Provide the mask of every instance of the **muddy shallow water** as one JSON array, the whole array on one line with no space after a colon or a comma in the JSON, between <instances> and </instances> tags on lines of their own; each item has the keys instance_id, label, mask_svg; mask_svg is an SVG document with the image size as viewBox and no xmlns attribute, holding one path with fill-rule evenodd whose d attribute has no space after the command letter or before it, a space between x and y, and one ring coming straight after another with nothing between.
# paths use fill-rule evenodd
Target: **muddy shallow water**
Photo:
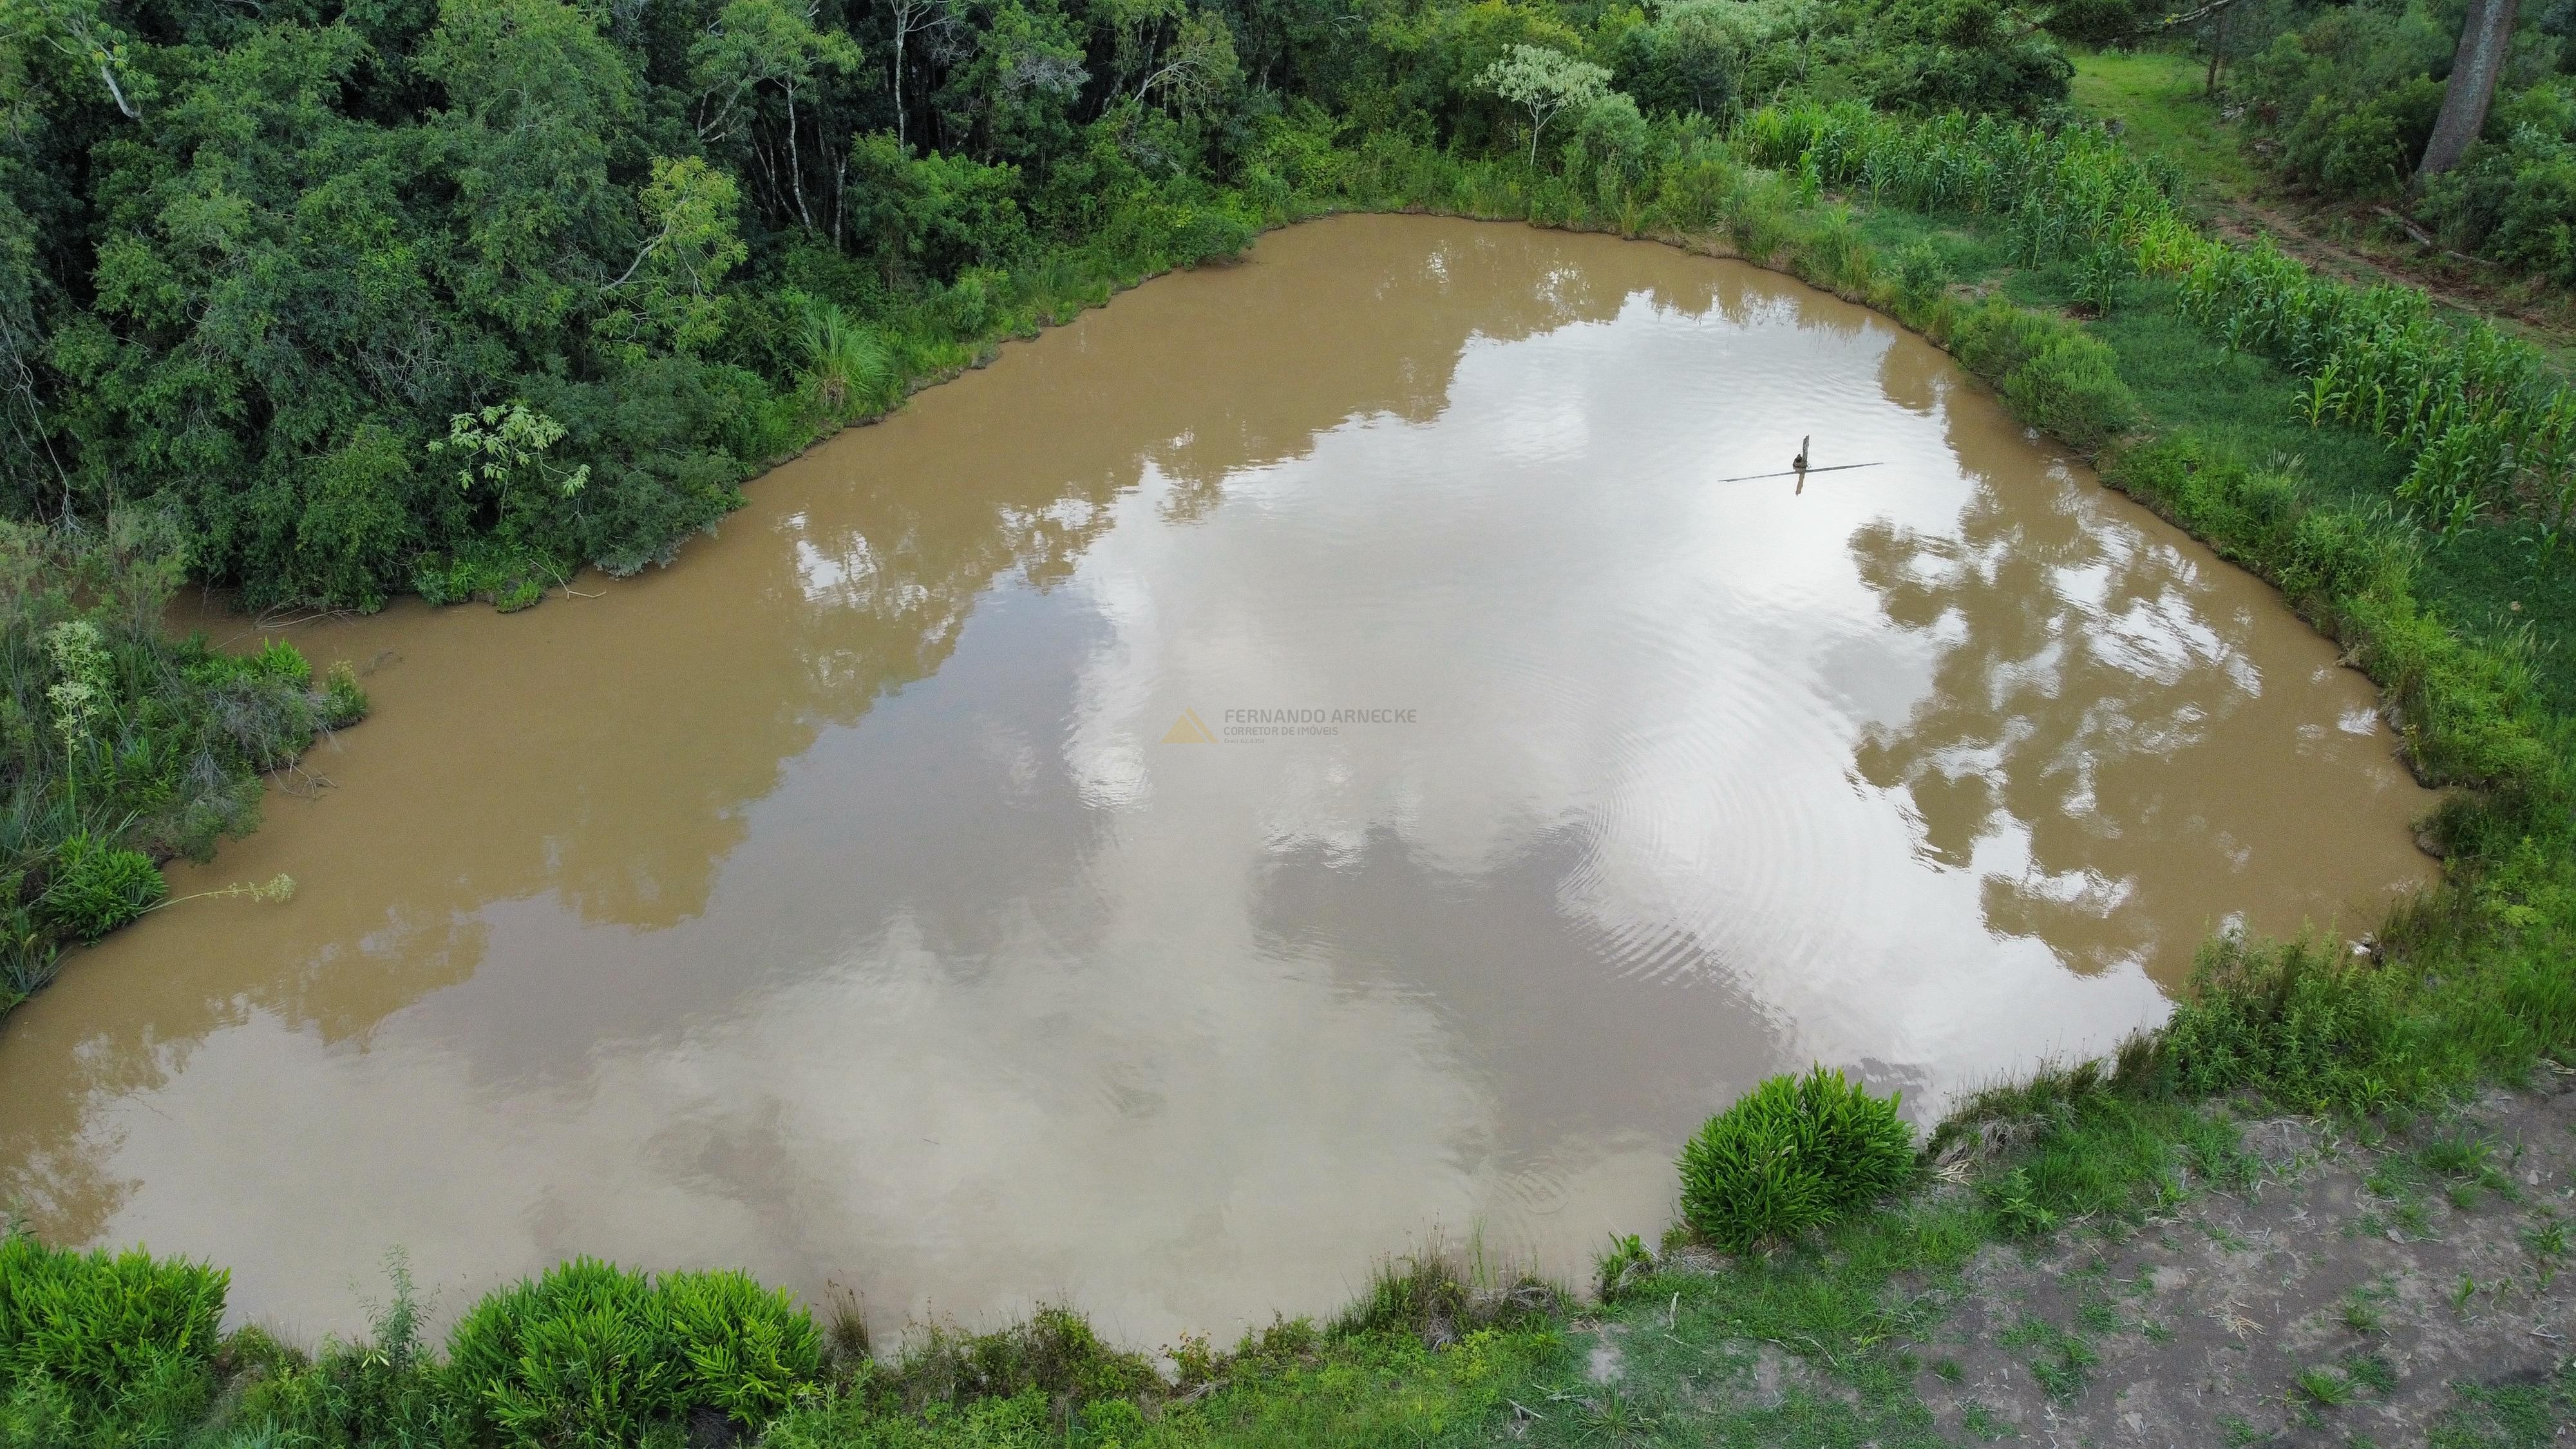
<instances>
[{"instance_id":1,"label":"muddy shallow water","mask_svg":"<svg viewBox=\"0 0 2576 1449\"><path fill-rule=\"evenodd\" d=\"M1341 1305L1378 1257L1439 1236L1575 1279L1609 1231L1653 1233L1670 1215L1674 1147L1705 1115L1766 1074L1825 1060L1933 1110L1950 1091L2152 1022L2213 927L2368 926L2393 890L2430 877L2406 827L2431 801L2396 763L2367 686L2265 589L2062 460L1918 337L1770 273L1610 239L1417 218L1344 218L1267 236L1244 264L1159 280L779 469L679 565L512 616L411 606L292 632L310 656L360 664L377 713L309 761L329 787L273 795L262 831L172 878L174 893L291 872L291 904L186 904L114 937L0 1026L0 1185L45 1233L203 1255L233 1266L235 1311L306 1334L354 1328L396 1243L451 1313L493 1281L581 1251L648 1266L740 1265L813 1296L856 1291L880 1331L933 1312L984 1327L1042 1301L1071 1301L1130 1343ZM1809 434L1826 474L1774 479Z\"/></svg>"}]
</instances>

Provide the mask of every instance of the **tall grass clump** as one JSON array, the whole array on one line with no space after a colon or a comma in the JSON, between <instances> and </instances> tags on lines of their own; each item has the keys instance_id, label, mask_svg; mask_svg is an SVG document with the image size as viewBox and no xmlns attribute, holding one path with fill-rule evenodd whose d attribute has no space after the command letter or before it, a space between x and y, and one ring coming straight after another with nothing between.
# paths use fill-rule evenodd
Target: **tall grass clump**
<instances>
[{"instance_id":1,"label":"tall grass clump","mask_svg":"<svg viewBox=\"0 0 2576 1449\"><path fill-rule=\"evenodd\" d=\"M1683 1219L1701 1239L1731 1251L1743 1251L1765 1241L1789 1240L1829 1223L1908 1184L1915 1175L1913 1132L1897 1113L1902 1096L1875 1098L1865 1088L1820 1065L1805 1076L1781 1075L1769 1079L1705 1125L1685 1146L1679 1161Z\"/></svg>"},{"instance_id":2,"label":"tall grass clump","mask_svg":"<svg viewBox=\"0 0 2576 1449\"><path fill-rule=\"evenodd\" d=\"M1951 350L1973 371L1995 383L2018 416L2078 447L2092 452L2135 426L2142 414L2134 394L2118 374L2116 356L2107 345L2064 318L2015 306L1997 297L1936 319Z\"/></svg>"},{"instance_id":3,"label":"tall grass clump","mask_svg":"<svg viewBox=\"0 0 2576 1449\"><path fill-rule=\"evenodd\" d=\"M908 1410L1035 1394L1043 1399L1078 1401L1131 1397L1158 1387L1161 1380L1144 1356L1104 1344L1084 1316L1063 1307L1040 1307L1027 1321L996 1332L972 1335L933 1325L881 1372L883 1398Z\"/></svg>"},{"instance_id":4,"label":"tall grass clump","mask_svg":"<svg viewBox=\"0 0 2576 1449\"><path fill-rule=\"evenodd\" d=\"M2366 1112L2421 1099L2441 1085L2468 1075L2443 1059L2455 1044L2422 1030L2424 1018L2411 1010L2408 979L2318 938L2257 946L2231 934L2205 946L2189 994L2178 1004L2161 1043L2176 1084L2188 1097L2208 1097L2250 1085L2277 1102L2308 1111Z\"/></svg>"},{"instance_id":5,"label":"tall grass clump","mask_svg":"<svg viewBox=\"0 0 2576 1449\"><path fill-rule=\"evenodd\" d=\"M2017 413L2028 422L2090 453L2134 425L2139 414L2133 394L2119 375L2111 348L2090 336L2076 335L2053 339L2028 362L2003 378L2004 395Z\"/></svg>"},{"instance_id":6,"label":"tall grass clump","mask_svg":"<svg viewBox=\"0 0 2576 1449\"><path fill-rule=\"evenodd\" d=\"M806 354L806 385L819 412L830 421L885 412L902 400L903 376L896 358L879 333L853 320L838 304L809 301L804 311L802 337Z\"/></svg>"},{"instance_id":7,"label":"tall grass clump","mask_svg":"<svg viewBox=\"0 0 2576 1449\"><path fill-rule=\"evenodd\" d=\"M32 1444L70 1442L105 1424L167 1426L202 1410L229 1280L224 1270L184 1260L159 1260L138 1249L115 1254L50 1248L14 1226L0 1231L0 1395L11 1432Z\"/></svg>"},{"instance_id":8,"label":"tall grass clump","mask_svg":"<svg viewBox=\"0 0 2576 1449\"><path fill-rule=\"evenodd\" d=\"M1520 1319L1556 1305L1563 1296L1556 1287L1536 1277L1507 1271L1488 1257L1478 1238L1462 1253L1433 1249L1379 1263L1362 1295L1332 1323L1332 1332L1345 1336L1408 1334L1436 1347L1454 1342L1469 1333Z\"/></svg>"}]
</instances>

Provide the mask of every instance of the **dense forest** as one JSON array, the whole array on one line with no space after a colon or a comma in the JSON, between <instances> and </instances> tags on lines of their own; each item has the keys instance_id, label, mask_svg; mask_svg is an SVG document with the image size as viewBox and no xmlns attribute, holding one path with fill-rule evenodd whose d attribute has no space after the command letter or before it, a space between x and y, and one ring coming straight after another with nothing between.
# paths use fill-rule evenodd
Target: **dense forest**
<instances>
[{"instance_id":1,"label":"dense forest","mask_svg":"<svg viewBox=\"0 0 2576 1449\"><path fill-rule=\"evenodd\" d=\"M853 408L883 405L887 374L922 371L924 349L984 332L993 302L1065 249L1089 248L1126 277L1241 249L1301 151L1384 130L1471 149L1522 146L1530 117L1485 79L1515 45L1595 60L1630 102L1606 121L1568 114L1549 139L1681 109L1723 116L1740 97L1808 83L1930 107L2033 110L2063 96L2068 66L2053 44L1986 0L1769 7L1736 0L1687 6L1396 5L1247 0L1199 9L1181 0L850 0L656 0L591 8L555 0L376 4L44 0L18 6L6 72L13 136L0 183L0 231L12 257L0 328L12 398L1 459L10 516L61 521L136 506L170 511L190 543L190 569L255 606L375 607L396 592L521 603L583 563L631 573L722 515L748 472Z\"/></svg>"}]
</instances>

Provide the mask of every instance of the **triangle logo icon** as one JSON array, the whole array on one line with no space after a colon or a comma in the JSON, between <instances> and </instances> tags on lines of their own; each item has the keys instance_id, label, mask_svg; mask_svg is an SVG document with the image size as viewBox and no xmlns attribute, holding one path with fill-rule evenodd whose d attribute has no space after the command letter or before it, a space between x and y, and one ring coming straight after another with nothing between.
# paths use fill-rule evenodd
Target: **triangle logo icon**
<instances>
[{"instance_id":1,"label":"triangle logo icon","mask_svg":"<svg viewBox=\"0 0 2576 1449\"><path fill-rule=\"evenodd\" d=\"M1212 744L1216 742L1213 735L1192 709L1185 708L1162 740L1162 744Z\"/></svg>"}]
</instances>

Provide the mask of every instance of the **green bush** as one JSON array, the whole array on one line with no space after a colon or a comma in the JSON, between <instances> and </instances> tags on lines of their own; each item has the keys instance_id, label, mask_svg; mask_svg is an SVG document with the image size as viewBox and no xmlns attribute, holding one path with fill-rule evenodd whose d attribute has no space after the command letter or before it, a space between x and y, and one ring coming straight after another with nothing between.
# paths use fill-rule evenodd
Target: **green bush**
<instances>
[{"instance_id":1,"label":"green bush","mask_svg":"<svg viewBox=\"0 0 2576 1449\"><path fill-rule=\"evenodd\" d=\"M485 1436L516 1446L627 1446L670 1432L695 1409L718 1409L746 1429L757 1430L821 1372L821 1336L809 1313L783 1291L768 1291L738 1272L679 1273L659 1280L584 1257L487 1296L460 1320L449 1337L450 1388Z\"/></svg>"},{"instance_id":2,"label":"green bush","mask_svg":"<svg viewBox=\"0 0 2576 1449\"><path fill-rule=\"evenodd\" d=\"M2116 372L2116 353L2107 345L2061 317L2020 308L1996 297L1957 317L1948 340L1951 350L1973 371L1998 385L2018 416L2080 448L2095 449L2135 425L2140 415L2134 394Z\"/></svg>"},{"instance_id":3,"label":"green bush","mask_svg":"<svg viewBox=\"0 0 2576 1449\"><path fill-rule=\"evenodd\" d=\"M2564 285L2576 284L2576 150L2558 130L2525 125L2514 128L2506 141L2476 144L2459 167L2429 182L2417 213L2460 248Z\"/></svg>"},{"instance_id":4,"label":"green bush","mask_svg":"<svg viewBox=\"0 0 2576 1449\"><path fill-rule=\"evenodd\" d=\"M1795 203L1790 185L1775 175L1762 174L1742 179L1724 195L1723 208L1728 236L1742 256L1758 265L1768 265L1789 240L1791 209Z\"/></svg>"},{"instance_id":5,"label":"green bush","mask_svg":"<svg viewBox=\"0 0 2576 1449\"><path fill-rule=\"evenodd\" d=\"M41 899L42 912L60 929L86 942L92 942L139 916L166 896L165 880L150 857L138 851L114 847L84 832L65 839L55 857L51 879Z\"/></svg>"},{"instance_id":6,"label":"green bush","mask_svg":"<svg viewBox=\"0 0 2576 1449\"><path fill-rule=\"evenodd\" d=\"M1958 316L1948 343L1959 359L1981 377L1997 384L2030 361L2059 336L2074 329L2062 320L2012 305L2000 298L1989 298L1981 305Z\"/></svg>"},{"instance_id":7,"label":"green bush","mask_svg":"<svg viewBox=\"0 0 2576 1449\"><path fill-rule=\"evenodd\" d=\"M610 1448L640 1443L653 1425L668 1418L679 1404L680 1373L668 1332L666 1307L646 1276L584 1256L483 1298L451 1332L449 1370L458 1396L494 1439L512 1445Z\"/></svg>"},{"instance_id":8,"label":"green bush","mask_svg":"<svg viewBox=\"0 0 2576 1449\"><path fill-rule=\"evenodd\" d=\"M2293 131L2286 155L2289 168L2335 195L2362 200L2390 200L2400 196L2425 133L2408 135L2400 118L2386 104L2369 103L2353 108L2335 96L2317 95Z\"/></svg>"},{"instance_id":9,"label":"green bush","mask_svg":"<svg viewBox=\"0 0 2576 1449\"><path fill-rule=\"evenodd\" d=\"M2115 353L2101 341L2071 330L2049 342L2037 355L2005 376L2002 390L2019 417L2077 447L2092 451L2136 424L2139 414L2136 398L2117 373Z\"/></svg>"},{"instance_id":10,"label":"green bush","mask_svg":"<svg viewBox=\"0 0 2576 1449\"><path fill-rule=\"evenodd\" d=\"M138 1248L117 1254L51 1249L22 1232L0 1234L0 1398L10 1401L5 1416L38 1420L162 1417L136 1411L151 1403L202 1398L229 1282L225 1271L181 1259L159 1260Z\"/></svg>"},{"instance_id":11,"label":"green bush","mask_svg":"<svg viewBox=\"0 0 2576 1449\"><path fill-rule=\"evenodd\" d=\"M1793 1238L1894 1191L1914 1177L1913 1132L1897 1113L1902 1094L1880 1100L1836 1071L1819 1066L1806 1076L1772 1077L1704 1126L1684 1149L1679 1162L1683 1218L1702 1239L1735 1252L1764 1241Z\"/></svg>"},{"instance_id":12,"label":"green bush","mask_svg":"<svg viewBox=\"0 0 2576 1449\"><path fill-rule=\"evenodd\" d=\"M1949 266L1938 249L1927 239L1918 239L1899 250L1895 255L1894 278L1902 299L1918 307L1926 305L1943 292L1950 280Z\"/></svg>"},{"instance_id":13,"label":"green bush","mask_svg":"<svg viewBox=\"0 0 2576 1449\"><path fill-rule=\"evenodd\" d=\"M1722 118L1734 113L1745 59L1744 25L1717 5L1694 4L1663 6L1656 22L1632 24L1608 50L1614 85L1650 114L1687 114L1693 112Z\"/></svg>"},{"instance_id":14,"label":"green bush","mask_svg":"<svg viewBox=\"0 0 2576 1449\"><path fill-rule=\"evenodd\" d=\"M294 646L282 640L271 639L265 641L258 652L248 657L248 666L256 674L287 684L300 687L310 683L312 666Z\"/></svg>"},{"instance_id":15,"label":"green bush","mask_svg":"<svg viewBox=\"0 0 2576 1449\"><path fill-rule=\"evenodd\" d=\"M1873 272L1872 255L1849 208L1837 205L1816 217L1799 240L1798 254L1799 270L1810 282L1853 295L1865 294Z\"/></svg>"},{"instance_id":16,"label":"green bush","mask_svg":"<svg viewBox=\"0 0 2576 1449\"><path fill-rule=\"evenodd\" d=\"M1687 231L1700 232L1719 228L1726 220L1730 200L1743 183L1741 172L1721 150L1713 147L1685 154L1661 168L1658 178L1658 204L1666 221Z\"/></svg>"},{"instance_id":17,"label":"green bush","mask_svg":"<svg viewBox=\"0 0 2576 1449\"><path fill-rule=\"evenodd\" d=\"M814 1381L821 1369L822 1339L812 1316L784 1290L768 1290L740 1271L714 1271L671 1274L660 1280L672 1342L682 1367L682 1397L688 1404L722 1409L735 1423L754 1430L790 1405L798 1386Z\"/></svg>"},{"instance_id":18,"label":"green bush","mask_svg":"<svg viewBox=\"0 0 2576 1449\"><path fill-rule=\"evenodd\" d=\"M356 723L369 711L369 700L350 662L343 660L335 663L327 674L323 691L324 723L335 730Z\"/></svg>"},{"instance_id":19,"label":"green bush","mask_svg":"<svg viewBox=\"0 0 2576 1449\"><path fill-rule=\"evenodd\" d=\"M1630 188L1645 178L1654 167L1654 136L1632 98L1613 92L1593 102L1578 119L1565 151L1569 172L1581 172L1591 176L1596 200L1606 211L1618 208Z\"/></svg>"},{"instance_id":20,"label":"green bush","mask_svg":"<svg viewBox=\"0 0 2576 1449\"><path fill-rule=\"evenodd\" d=\"M2157 7L2134 0L2068 0L2050 10L2045 25L2050 32L2062 38L2089 44L2117 43L2163 18Z\"/></svg>"}]
</instances>

